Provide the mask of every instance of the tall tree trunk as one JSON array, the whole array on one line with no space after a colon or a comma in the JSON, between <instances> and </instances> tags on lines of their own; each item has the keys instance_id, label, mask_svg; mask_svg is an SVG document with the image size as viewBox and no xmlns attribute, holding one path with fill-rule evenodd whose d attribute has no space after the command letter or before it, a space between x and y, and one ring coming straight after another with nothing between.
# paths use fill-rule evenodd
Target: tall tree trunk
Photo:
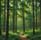
<instances>
[{"instance_id":1,"label":"tall tree trunk","mask_svg":"<svg viewBox=\"0 0 41 40\"><path fill-rule=\"evenodd\" d=\"M40 1L40 33L41 31L41 0Z\"/></svg>"},{"instance_id":2,"label":"tall tree trunk","mask_svg":"<svg viewBox=\"0 0 41 40\"><path fill-rule=\"evenodd\" d=\"M36 30L37 28L37 0L36 1Z\"/></svg>"},{"instance_id":3,"label":"tall tree trunk","mask_svg":"<svg viewBox=\"0 0 41 40\"><path fill-rule=\"evenodd\" d=\"M32 0L33 12L33 34L35 34L35 21L34 10L34 0Z\"/></svg>"},{"instance_id":4,"label":"tall tree trunk","mask_svg":"<svg viewBox=\"0 0 41 40\"><path fill-rule=\"evenodd\" d=\"M17 0L16 1L16 29L15 29L17 33Z\"/></svg>"},{"instance_id":5,"label":"tall tree trunk","mask_svg":"<svg viewBox=\"0 0 41 40\"><path fill-rule=\"evenodd\" d=\"M9 0L7 0L7 18L6 29L6 40L8 40L9 28Z\"/></svg>"},{"instance_id":6,"label":"tall tree trunk","mask_svg":"<svg viewBox=\"0 0 41 40\"><path fill-rule=\"evenodd\" d=\"M24 12L24 3L23 1L22 7L22 11L23 15L22 13L23 17L23 32L25 32L25 23Z\"/></svg>"},{"instance_id":7,"label":"tall tree trunk","mask_svg":"<svg viewBox=\"0 0 41 40\"><path fill-rule=\"evenodd\" d=\"M6 10L6 0L4 0L4 27L3 31L5 32L5 22Z\"/></svg>"},{"instance_id":8,"label":"tall tree trunk","mask_svg":"<svg viewBox=\"0 0 41 40\"><path fill-rule=\"evenodd\" d=\"M15 32L15 15L16 17L15 13L16 9L15 8L15 0L13 0L13 32Z\"/></svg>"},{"instance_id":9,"label":"tall tree trunk","mask_svg":"<svg viewBox=\"0 0 41 40\"><path fill-rule=\"evenodd\" d=\"M0 1L0 36L1 34L1 0Z\"/></svg>"}]
</instances>

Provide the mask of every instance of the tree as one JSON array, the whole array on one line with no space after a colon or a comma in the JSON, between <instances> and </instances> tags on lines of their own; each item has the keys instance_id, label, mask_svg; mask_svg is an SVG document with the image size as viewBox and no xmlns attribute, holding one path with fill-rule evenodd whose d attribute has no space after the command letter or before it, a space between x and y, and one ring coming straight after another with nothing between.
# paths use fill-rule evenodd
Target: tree
<instances>
[{"instance_id":1,"label":"tree","mask_svg":"<svg viewBox=\"0 0 41 40\"><path fill-rule=\"evenodd\" d=\"M6 21L5 23L6 19L5 21L6 15L6 0L4 0L4 25L3 29L4 27L3 31L5 32L5 27Z\"/></svg>"},{"instance_id":2,"label":"tree","mask_svg":"<svg viewBox=\"0 0 41 40\"><path fill-rule=\"evenodd\" d=\"M32 0L33 12L33 34L35 34L35 20L34 9L34 0Z\"/></svg>"},{"instance_id":3,"label":"tree","mask_svg":"<svg viewBox=\"0 0 41 40\"><path fill-rule=\"evenodd\" d=\"M1 0L0 1L0 36L1 34Z\"/></svg>"},{"instance_id":4,"label":"tree","mask_svg":"<svg viewBox=\"0 0 41 40\"><path fill-rule=\"evenodd\" d=\"M17 32L17 0L16 1L14 0L13 3L13 32Z\"/></svg>"},{"instance_id":5,"label":"tree","mask_svg":"<svg viewBox=\"0 0 41 40\"><path fill-rule=\"evenodd\" d=\"M7 18L6 29L6 40L8 40L9 28L9 0L7 0Z\"/></svg>"},{"instance_id":6,"label":"tree","mask_svg":"<svg viewBox=\"0 0 41 40\"><path fill-rule=\"evenodd\" d=\"M37 28L37 0L36 1L36 30Z\"/></svg>"},{"instance_id":7,"label":"tree","mask_svg":"<svg viewBox=\"0 0 41 40\"><path fill-rule=\"evenodd\" d=\"M17 31L17 0L16 1L16 33Z\"/></svg>"},{"instance_id":8,"label":"tree","mask_svg":"<svg viewBox=\"0 0 41 40\"><path fill-rule=\"evenodd\" d=\"M24 12L24 0L22 4L22 9L23 21L23 32L25 32L25 23Z\"/></svg>"},{"instance_id":9,"label":"tree","mask_svg":"<svg viewBox=\"0 0 41 40\"><path fill-rule=\"evenodd\" d=\"M15 0L13 0L13 32L15 32L15 15L16 17L15 11L16 13L15 6Z\"/></svg>"},{"instance_id":10,"label":"tree","mask_svg":"<svg viewBox=\"0 0 41 40\"><path fill-rule=\"evenodd\" d=\"M40 33L41 31L41 0L40 1Z\"/></svg>"}]
</instances>

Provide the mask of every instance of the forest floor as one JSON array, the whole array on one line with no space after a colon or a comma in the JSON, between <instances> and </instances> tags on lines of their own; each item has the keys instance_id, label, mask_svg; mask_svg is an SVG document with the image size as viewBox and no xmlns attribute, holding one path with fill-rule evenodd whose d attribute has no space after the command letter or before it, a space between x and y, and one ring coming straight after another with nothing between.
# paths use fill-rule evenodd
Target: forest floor
<instances>
[{"instance_id":1,"label":"forest floor","mask_svg":"<svg viewBox=\"0 0 41 40\"><path fill-rule=\"evenodd\" d=\"M41 40L41 33L38 31L35 32L35 34L34 36L32 31L29 31L24 33L25 36L29 36L30 38L30 40ZM18 33L17 31L17 33L9 32L9 36L8 40L20 40ZM2 32L2 35L0 36L0 40L5 40L6 34L5 32Z\"/></svg>"}]
</instances>

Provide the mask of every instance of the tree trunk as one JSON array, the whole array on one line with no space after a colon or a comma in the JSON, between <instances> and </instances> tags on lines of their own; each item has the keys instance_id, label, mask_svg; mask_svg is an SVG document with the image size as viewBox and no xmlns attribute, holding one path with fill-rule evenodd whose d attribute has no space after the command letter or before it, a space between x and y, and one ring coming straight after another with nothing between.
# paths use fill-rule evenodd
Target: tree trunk
<instances>
[{"instance_id":1,"label":"tree trunk","mask_svg":"<svg viewBox=\"0 0 41 40\"><path fill-rule=\"evenodd\" d=\"M40 1L40 33L41 31L41 0Z\"/></svg>"},{"instance_id":2,"label":"tree trunk","mask_svg":"<svg viewBox=\"0 0 41 40\"><path fill-rule=\"evenodd\" d=\"M5 33L5 25L6 21L5 23L6 12L6 0L4 0L4 26L3 30Z\"/></svg>"},{"instance_id":3,"label":"tree trunk","mask_svg":"<svg viewBox=\"0 0 41 40\"><path fill-rule=\"evenodd\" d=\"M37 28L37 0L36 1L36 30Z\"/></svg>"},{"instance_id":4,"label":"tree trunk","mask_svg":"<svg viewBox=\"0 0 41 40\"><path fill-rule=\"evenodd\" d=\"M23 1L22 7L22 11L23 15L22 13L23 17L23 32L25 32L25 23L24 12L24 3Z\"/></svg>"},{"instance_id":5,"label":"tree trunk","mask_svg":"<svg viewBox=\"0 0 41 40\"><path fill-rule=\"evenodd\" d=\"M32 0L33 12L33 34L35 34L35 21L34 10L34 0Z\"/></svg>"},{"instance_id":6,"label":"tree trunk","mask_svg":"<svg viewBox=\"0 0 41 40\"><path fill-rule=\"evenodd\" d=\"M16 1L16 33L17 31L17 0Z\"/></svg>"},{"instance_id":7,"label":"tree trunk","mask_svg":"<svg viewBox=\"0 0 41 40\"><path fill-rule=\"evenodd\" d=\"M8 40L9 28L9 0L7 0L7 18L6 29L6 40Z\"/></svg>"},{"instance_id":8,"label":"tree trunk","mask_svg":"<svg viewBox=\"0 0 41 40\"><path fill-rule=\"evenodd\" d=\"M16 27L15 22L15 17L16 19L15 15L16 17L15 13L16 9L15 11L15 0L13 2L13 32L15 32L15 25Z\"/></svg>"},{"instance_id":9,"label":"tree trunk","mask_svg":"<svg viewBox=\"0 0 41 40\"><path fill-rule=\"evenodd\" d=\"M0 36L1 34L1 0L0 1Z\"/></svg>"}]
</instances>

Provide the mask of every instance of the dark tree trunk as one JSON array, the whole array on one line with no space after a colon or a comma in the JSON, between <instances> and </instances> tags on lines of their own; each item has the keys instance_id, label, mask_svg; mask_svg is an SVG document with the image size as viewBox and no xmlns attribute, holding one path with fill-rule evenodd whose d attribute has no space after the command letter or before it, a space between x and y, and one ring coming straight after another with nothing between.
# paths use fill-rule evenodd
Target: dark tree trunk
<instances>
[{"instance_id":1,"label":"dark tree trunk","mask_svg":"<svg viewBox=\"0 0 41 40\"><path fill-rule=\"evenodd\" d=\"M17 0L16 1L16 29L15 29L17 33Z\"/></svg>"},{"instance_id":2,"label":"dark tree trunk","mask_svg":"<svg viewBox=\"0 0 41 40\"><path fill-rule=\"evenodd\" d=\"M16 1L14 0L13 3L13 32L17 32L17 0Z\"/></svg>"},{"instance_id":3,"label":"dark tree trunk","mask_svg":"<svg viewBox=\"0 0 41 40\"><path fill-rule=\"evenodd\" d=\"M35 34L35 21L34 10L34 0L32 0L33 12L33 34Z\"/></svg>"},{"instance_id":4,"label":"dark tree trunk","mask_svg":"<svg viewBox=\"0 0 41 40\"><path fill-rule=\"evenodd\" d=\"M1 34L1 0L0 1L0 36Z\"/></svg>"},{"instance_id":5,"label":"dark tree trunk","mask_svg":"<svg viewBox=\"0 0 41 40\"><path fill-rule=\"evenodd\" d=\"M37 0L36 1L36 30L37 28Z\"/></svg>"},{"instance_id":6,"label":"dark tree trunk","mask_svg":"<svg viewBox=\"0 0 41 40\"><path fill-rule=\"evenodd\" d=\"M4 0L4 27L3 31L5 32L5 22L6 10L6 0Z\"/></svg>"},{"instance_id":7,"label":"dark tree trunk","mask_svg":"<svg viewBox=\"0 0 41 40\"><path fill-rule=\"evenodd\" d=\"M41 31L41 0L40 1L40 33Z\"/></svg>"},{"instance_id":8,"label":"dark tree trunk","mask_svg":"<svg viewBox=\"0 0 41 40\"><path fill-rule=\"evenodd\" d=\"M22 11L23 15L22 13L23 17L23 32L25 32L25 23L24 12L24 3L23 1L22 7Z\"/></svg>"},{"instance_id":9,"label":"dark tree trunk","mask_svg":"<svg viewBox=\"0 0 41 40\"><path fill-rule=\"evenodd\" d=\"M8 40L9 28L9 0L7 0L7 18L6 29L6 40Z\"/></svg>"},{"instance_id":10,"label":"dark tree trunk","mask_svg":"<svg viewBox=\"0 0 41 40\"><path fill-rule=\"evenodd\" d=\"M15 10L16 12L15 7L15 0L13 2L13 32L15 32Z\"/></svg>"}]
</instances>

